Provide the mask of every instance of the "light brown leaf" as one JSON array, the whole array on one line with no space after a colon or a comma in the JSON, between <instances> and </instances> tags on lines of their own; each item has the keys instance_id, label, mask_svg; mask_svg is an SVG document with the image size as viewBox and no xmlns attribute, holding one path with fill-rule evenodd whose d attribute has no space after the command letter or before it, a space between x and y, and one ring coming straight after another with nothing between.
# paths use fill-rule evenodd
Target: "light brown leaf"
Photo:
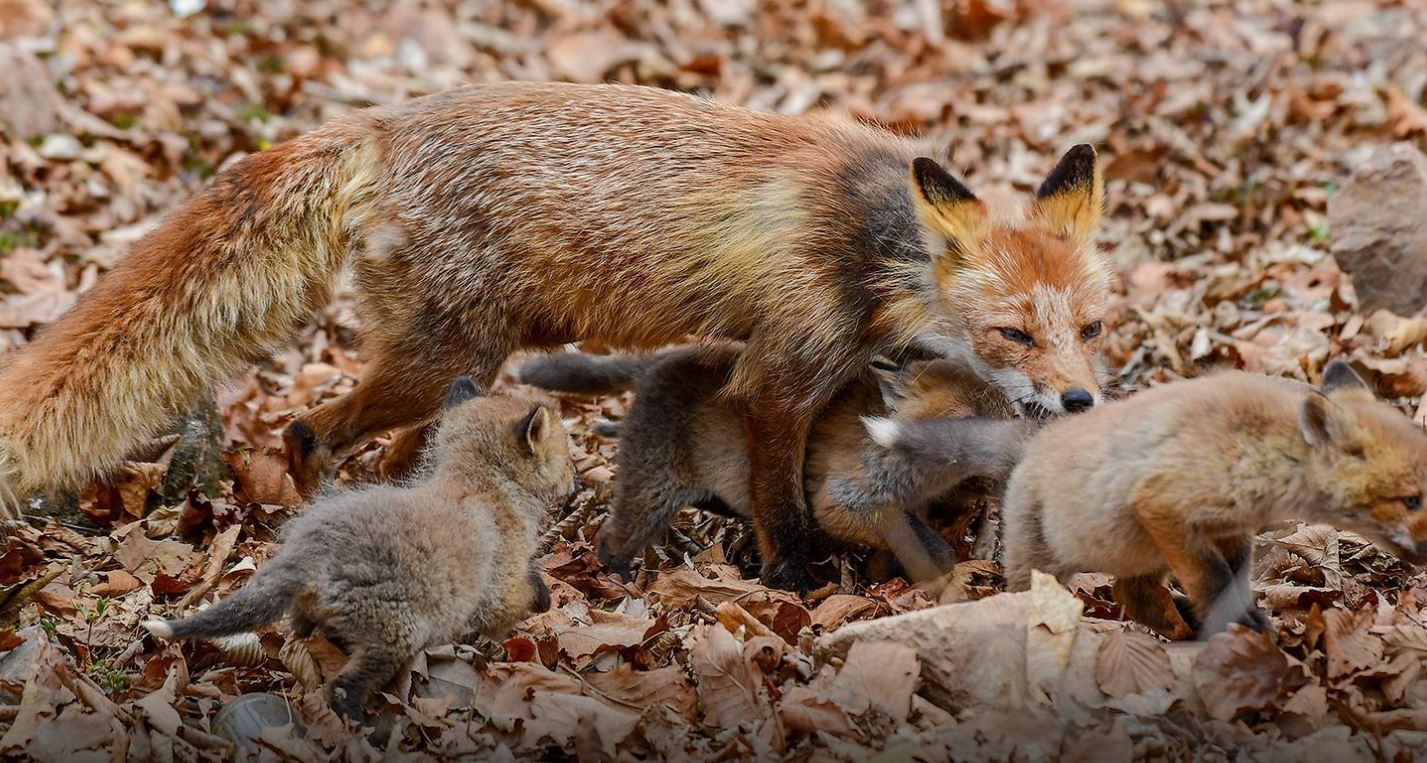
<instances>
[{"instance_id":1,"label":"light brown leaf","mask_svg":"<svg viewBox=\"0 0 1427 763\"><path fill-rule=\"evenodd\" d=\"M1332 678L1339 678L1363 670L1375 667L1382 661L1384 654L1384 641L1369 632L1374 620L1374 611L1370 608L1364 608L1355 612L1334 608L1323 612L1326 628L1324 635L1324 650L1327 656L1328 675Z\"/></svg>"},{"instance_id":2,"label":"light brown leaf","mask_svg":"<svg viewBox=\"0 0 1427 763\"><path fill-rule=\"evenodd\" d=\"M1264 709L1273 705L1286 693L1305 682L1301 669L1291 663L1267 634L1236 627L1236 629L1213 636L1195 660L1192 672L1193 682L1212 718L1226 721L1243 711Z\"/></svg>"},{"instance_id":3,"label":"light brown leaf","mask_svg":"<svg viewBox=\"0 0 1427 763\"><path fill-rule=\"evenodd\" d=\"M1097 683L1107 696L1116 698L1153 691L1168 691L1175 682L1167 651L1159 640L1147 634L1137 631L1122 629L1108 632L1099 648L1095 669Z\"/></svg>"}]
</instances>

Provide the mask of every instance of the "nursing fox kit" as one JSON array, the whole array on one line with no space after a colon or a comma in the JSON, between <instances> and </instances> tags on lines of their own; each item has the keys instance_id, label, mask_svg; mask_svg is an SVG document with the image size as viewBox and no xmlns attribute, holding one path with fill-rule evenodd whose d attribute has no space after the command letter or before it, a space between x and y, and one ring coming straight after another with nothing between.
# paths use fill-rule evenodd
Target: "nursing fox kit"
<instances>
[{"instance_id":1,"label":"nursing fox kit","mask_svg":"<svg viewBox=\"0 0 1427 763\"><path fill-rule=\"evenodd\" d=\"M1033 568L1063 577L1084 570L1115 574L1114 596L1130 617L1175 637L1216 632L1232 621L1263 629L1268 623L1253 602L1248 580L1254 534L1271 521L1294 517L1353 529L1416 559L1427 549L1427 515L1421 506L1427 479L1427 432L1392 407L1376 399L1347 364L1336 360L1324 370L1322 390L1281 378L1231 372L1161 386L1082 415L1053 422L1026 446L1024 457L1010 479L1003 508L1008 589L1027 589ZM1170 571L1188 595L1189 607L1177 607L1162 585Z\"/></svg>"},{"instance_id":2,"label":"nursing fox kit","mask_svg":"<svg viewBox=\"0 0 1427 763\"><path fill-rule=\"evenodd\" d=\"M545 611L550 595L532 566L540 523L551 505L574 490L574 470L564 430L550 409L507 398L479 398L474 383L462 378L453 384L431 451L429 472L409 487L380 486L334 495L305 510L285 527L282 549L243 589L197 614L180 620L144 622L150 633L163 638L211 638L249 631L292 613L294 631L303 637L318 629L352 649L347 665L328 688L331 707L348 717L360 719L367 694L391 680L422 648L474 632L496 637L534 610Z\"/></svg>"},{"instance_id":3,"label":"nursing fox kit","mask_svg":"<svg viewBox=\"0 0 1427 763\"><path fill-rule=\"evenodd\" d=\"M842 543L891 550L911 578L924 581L947 571L955 561L952 547L928 525L920 513L927 502L973 476L1003 482L1015 465L1032 422L1009 419L1011 407L1000 391L948 360L915 360L900 368L867 371L846 384L814 421L806 452L805 491L818 529ZM519 368L520 381L555 391L607 395L634 388L637 399L619 426L618 476L610 511L598 534L598 557L614 571L627 575L635 555L663 536L677 512L687 505L728 515L748 516L748 454L738 405L719 394L740 357L738 346L676 348L655 354L598 356L568 353L535 358ZM860 420L869 416L892 426L916 427L918 422L936 421L941 425L936 444L886 449L870 440Z\"/></svg>"},{"instance_id":4,"label":"nursing fox kit","mask_svg":"<svg viewBox=\"0 0 1427 763\"><path fill-rule=\"evenodd\" d=\"M360 304L365 372L356 391L301 415L286 431L292 471L308 493L334 462L378 433L430 420L450 379L465 372L486 387L510 351L591 338L616 346L655 347L690 335L746 341L726 390L740 404L749 442L748 497L768 585L805 589L810 519L803 496L802 462L810 423L832 395L876 353L918 342L960 355L1019 404L1056 410L1089 408L1100 399L1097 379L1077 348L1098 336L1109 267L1093 251L1103 192L1092 149L1072 148L1041 186L1021 222L1003 222L914 142L862 124L825 116L776 116L687 95L636 87L511 83L467 87L388 107L366 109L238 162L166 219L64 316L0 365L0 499L13 517L24 499L40 490L72 488L118 464L132 448L152 437L203 391L266 355L327 299L338 272L350 264ZM1023 252L1059 285L1033 289L993 265L1005 251Z\"/></svg>"}]
</instances>

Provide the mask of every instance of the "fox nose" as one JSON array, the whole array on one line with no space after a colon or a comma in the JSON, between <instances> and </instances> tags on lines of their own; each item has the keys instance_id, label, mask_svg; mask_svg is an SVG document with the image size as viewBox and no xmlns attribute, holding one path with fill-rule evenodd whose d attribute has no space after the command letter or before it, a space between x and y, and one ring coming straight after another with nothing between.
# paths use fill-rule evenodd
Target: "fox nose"
<instances>
[{"instance_id":1,"label":"fox nose","mask_svg":"<svg viewBox=\"0 0 1427 763\"><path fill-rule=\"evenodd\" d=\"M1095 404L1094 397L1086 390L1079 388L1072 388L1061 394L1061 401L1067 413L1078 413L1092 408Z\"/></svg>"}]
</instances>

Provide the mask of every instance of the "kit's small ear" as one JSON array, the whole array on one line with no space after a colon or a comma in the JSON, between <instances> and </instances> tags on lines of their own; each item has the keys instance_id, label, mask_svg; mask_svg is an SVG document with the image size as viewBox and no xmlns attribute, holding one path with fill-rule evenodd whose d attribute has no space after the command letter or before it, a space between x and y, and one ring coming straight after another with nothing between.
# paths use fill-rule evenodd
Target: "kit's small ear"
<instances>
[{"instance_id":1,"label":"kit's small ear","mask_svg":"<svg viewBox=\"0 0 1427 763\"><path fill-rule=\"evenodd\" d=\"M977 247L986 234L988 218L986 207L967 187L931 158L921 157L912 162L910 179L912 195L919 214L929 227L940 235L955 249L970 250Z\"/></svg>"},{"instance_id":2,"label":"kit's small ear","mask_svg":"<svg viewBox=\"0 0 1427 763\"><path fill-rule=\"evenodd\" d=\"M869 370L877 381L883 402L888 409L893 411L897 410L905 391L905 372L894 364L887 362L875 361L870 365Z\"/></svg>"},{"instance_id":3,"label":"kit's small ear","mask_svg":"<svg viewBox=\"0 0 1427 763\"><path fill-rule=\"evenodd\" d=\"M558 428L557 422L549 409L542 405L537 405L521 422L520 428L525 446L531 454L539 452L546 442Z\"/></svg>"},{"instance_id":4,"label":"kit's small ear","mask_svg":"<svg viewBox=\"0 0 1427 763\"><path fill-rule=\"evenodd\" d=\"M442 410L448 410L475 398L482 396L482 392L470 376L462 375L452 381L447 390L443 399Z\"/></svg>"},{"instance_id":5,"label":"kit's small ear","mask_svg":"<svg viewBox=\"0 0 1427 763\"><path fill-rule=\"evenodd\" d=\"M1044 228L1059 236L1074 238L1088 237L1095 229L1101 217L1104 201L1104 187L1095 149L1086 143L1070 149L1041 184L1029 209L1029 218Z\"/></svg>"}]
</instances>

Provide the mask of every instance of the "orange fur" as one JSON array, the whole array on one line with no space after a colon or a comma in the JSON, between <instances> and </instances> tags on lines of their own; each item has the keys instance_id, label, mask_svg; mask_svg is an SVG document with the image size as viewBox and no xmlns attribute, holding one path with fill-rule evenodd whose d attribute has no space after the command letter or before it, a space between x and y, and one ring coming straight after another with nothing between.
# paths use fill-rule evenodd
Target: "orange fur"
<instances>
[{"instance_id":1,"label":"orange fur","mask_svg":"<svg viewBox=\"0 0 1427 763\"><path fill-rule=\"evenodd\" d=\"M0 498L7 506L37 490L75 485L112 467L204 388L232 374L277 344L324 299L339 268L351 263L363 318L365 375L355 392L303 415L287 432L293 470L310 491L332 461L384 430L419 424L434 415L449 379L465 372L488 384L506 355L520 347L594 338L613 346L656 346L694 335L746 341L728 391L742 406L751 443L750 504L772 584L804 585L798 541L810 521L802 493L802 459L811 420L836 390L876 353L927 335L965 346L952 283L977 246L966 231L939 224L979 204L933 163L921 162L927 187L908 187L908 168L921 152L915 141L830 116L782 117L680 94L639 87L507 83L467 87L357 114L235 164L194 200L175 211L75 308L0 368L0 388L19 391L0 401Z\"/></svg>"}]
</instances>

